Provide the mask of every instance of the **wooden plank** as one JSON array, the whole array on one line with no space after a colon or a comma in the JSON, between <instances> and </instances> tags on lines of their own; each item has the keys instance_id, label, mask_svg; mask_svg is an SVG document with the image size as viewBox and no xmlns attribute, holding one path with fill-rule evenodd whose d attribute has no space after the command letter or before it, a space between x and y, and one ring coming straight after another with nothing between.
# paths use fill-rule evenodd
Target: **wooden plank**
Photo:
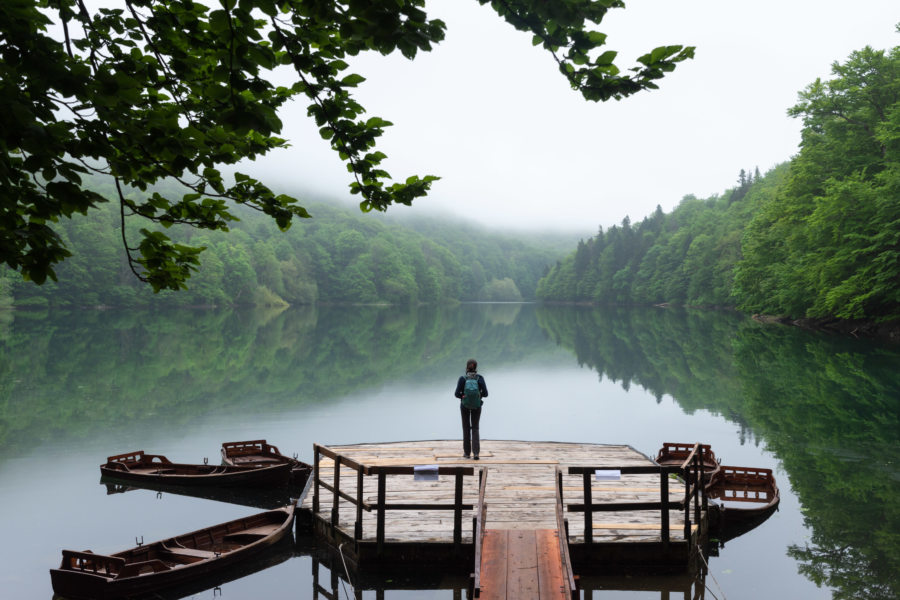
<instances>
[{"instance_id":1,"label":"wooden plank","mask_svg":"<svg viewBox=\"0 0 900 600\"><path fill-rule=\"evenodd\" d=\"M480 598L487 600L507 600L507 579L508 563L507 565L509 532L505 531L487 530L485 533L481 567L481 591Z\"/></svg>"},{"instance_id":2,"label":"wooden plank","mask_svg":"<svg viewBox=\"0 0 900 600\"><path fill-rule=\"evenodd\" d=\"M539 600L557 599L562 600L566 598L565 590L567 586L563 572L562 561L560 555L559 541L556 530L550 529L536 530L537 559L539 590Z\"/></svg>"},{"instance_id":3,"label":"wooden plank","mask_svg":"<svg viewBox=\"0 0 900 600\"><path fill-rule=\"evenodd\" d=\"M480 464L503 465L556 465L560 464L558 460L538 459L524 459L526 458L518 459L489 458L487 459L481 459L478 461L472 461Z\"/></svg>"},{"instance_id":4,"label":"wooden plank","mask_svg":"<svg viewBox=\"0 0 900 600\"><path fill-rule=\"evenodd\" d=\"M456 459L460 461L458 462L474 461L474 459L465 459L462 453L461 446L459 451L454 453L443 453L435 452L434 454L436 458L441 459ZM492 457L493 453L489 452L485 452L482 448L480 451L480 458L488 457Z\"/></svg>"},{"instance_id":5,"label":"wooden plank","mask_svg":"<svg viewBox=\"0 0 900 600\"><path fill-rule=\"evenodd\" d=\"M355 460L360 460L360 456L378 456L384 453L397 452L414 452L431 451L435 448L426 446L391 446L386 445L382 446L355 447L351 446L341 447L334 446L328 447L332 450L344 454L351 455Z\"/></svg>"},{"instance_id":6,"label":"wooden plank","mask_svg":"<svg viewBox=\"0 0 900 600\"><path fill-rule=\"evenodd\" d=\"M512 599L539 599L536 535L534 530L509 531L507 598Z\"/></svg>"},{"instance_id":7,"label":"wooden plank","mask_svg":"<svg viewBox=\"0 0 900 600\"><path fill-rule=\"evenodd\" d=\"M661 525L658 523L593 523L593 529L628 530L661 530ZM669 530L683 530L683 525L671 525ZM698 528L695 524L691 528L693 532Z\"/></svg>"},{"instance_id":8,"label":"wooden plank","mask_svg":"<svg viewBox=\"0 0 900 600\"><path fill-rule=\"evenodd\" d=\"M393 466L422 465L437 464L437 458L432 455L428 456L418 455L420 456L398 457L378 457L358 461L366 466Z\"/></svg>"},{"instance_id":9,"label":"wooden plank","mask_svg":"<svg viewBox=\"0 0 900 600\"><path fill-rule=\"evenodd\" d=\"M620 486L615 487L603 486L591 486L592 492L611 493L660 493L660 487L642 487ZM512 491L541 491L554 492L556 488L554 486L528 485L508 485L501 489ZM669 495L679 494L683 495L684 491L684 487L676 488L669 486ZM580 486L564 486L562 491L581 492L583 488Z\"/></svg>"}]
</instances>

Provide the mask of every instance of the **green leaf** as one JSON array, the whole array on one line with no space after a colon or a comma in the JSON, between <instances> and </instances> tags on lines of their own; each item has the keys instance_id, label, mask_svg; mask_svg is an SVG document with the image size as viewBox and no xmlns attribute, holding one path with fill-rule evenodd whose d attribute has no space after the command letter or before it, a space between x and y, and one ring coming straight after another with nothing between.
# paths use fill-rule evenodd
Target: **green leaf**
<instances>
[{"instance_id":1,"label":"green leaf","mask_svg":"<svg viewBox=\"0 0 900 600\"><path fill-rule=\"evenodd\" d=\"M341 79L341 84L348 87L355 87L366 80L363 76L356 74L350 74Z\"/></svg>"}]
</instances>

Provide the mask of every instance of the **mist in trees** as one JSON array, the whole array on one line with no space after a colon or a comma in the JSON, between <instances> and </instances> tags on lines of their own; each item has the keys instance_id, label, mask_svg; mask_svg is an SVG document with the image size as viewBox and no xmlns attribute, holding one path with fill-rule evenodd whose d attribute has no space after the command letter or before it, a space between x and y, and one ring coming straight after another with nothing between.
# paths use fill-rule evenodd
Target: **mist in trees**
<instances>
[{"instance_id":1,"label":"mist in trees","mask_svg":"<svg viewBox=\"0 0 900 600\"><path fill-rule=\"evenodd\" d=\"M76 252L57 268L58 281L35 286L10 269L0 267L0 306L224 306L243 305L272 306L326 304L433 304L458 301L518 301L534 298L537 282L549 265L563 254L558 243L523 240L459 220L418 218L401 223L378 215L362 215L352 209L313 203L317 218L303 221L286 232L279 231L269 218L249 210L237 210L241 220L231 224L229 234L187 228L168 232L174 241L205 248L203 264L182 291L154 293L133 277L121 246L121 221L114 205L104 204L82 219L62 220L58 226L61 239ZM110 185L98 181L95 187L102 192Z\"/></svg>"}]
</instances>

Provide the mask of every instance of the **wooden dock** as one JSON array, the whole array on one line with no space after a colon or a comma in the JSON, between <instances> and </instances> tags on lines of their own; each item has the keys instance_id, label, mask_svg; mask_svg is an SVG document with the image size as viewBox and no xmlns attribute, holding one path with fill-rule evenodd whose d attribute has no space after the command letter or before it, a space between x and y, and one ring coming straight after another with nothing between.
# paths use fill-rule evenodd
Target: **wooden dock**
<instances>
[{"instance_id":1,"label":"wooden dock","mask_svg":"<svg viewBox=\"0 0 900 600\"><path fill-rule=\"evenodd\" d=\"M440 560L442 569L465 568L484 576L493 568L480 558L489 556L496 544L535 546L540 531L551 531L560 545L562 560L567 571L602 572L632 567L669 571L687 571L705 530L705 505L701 504L702 485L685 488L684 479L674 479L677 467L662 467L629 446L574 443L484 440L479 461L463 459L459 440L440 440L327 446L315 445L315 474L312 489L301 505L301 517L309 529L341 552L358 570L374 565L423 566Z\"/></svg>"}]
</instances>

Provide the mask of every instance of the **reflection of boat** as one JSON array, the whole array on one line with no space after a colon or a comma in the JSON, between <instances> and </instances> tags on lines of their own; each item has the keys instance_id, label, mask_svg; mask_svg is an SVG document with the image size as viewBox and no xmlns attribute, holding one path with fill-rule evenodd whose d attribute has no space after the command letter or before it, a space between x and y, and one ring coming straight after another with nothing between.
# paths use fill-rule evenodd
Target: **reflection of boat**
<instances>
[{"instance_id":1,"label":"reflection of boat","mask_svg":"<svg viewBox=\"0 0 900 600\"><path fill-rule=\"evenodd\" d=\"M659 451L656 460L657 464L672 466L681 466L689 456L693 450L695 444L691 443L677 443L665 442ZM719 472L720 466L710 445L701 444L703 464L703 478L704 482L709 483Z\"/></svg>"},{"instance_id":2,"label":"reflection of boat","mask_svg":"<svg viewBox=\"0 0 900 600\"><path fill-rule=\"evenodd\" d=\"M781 497L771 469L728 466L721 466L719 473L706 487L706 492L710 500L710 509L718 512L724 528L738 529L740 525L746 522L752 522L754 527L766 519L777 507Z\"/></svg>"},{"instance_id":3,"label":"reflection of boat","mask_svg":"<svg viewBox=\"0 0 900 600\"><path fill-rule=\"evenodd\" d=\"M293 458L283 455L276 446L269 444L264 440L243 441L223 443L221 451L223 463L230 465L248 465L261 466L286 463L291 465L291 481L297 485L304 485L312 470L312 466Z\"/></svg>"},{"instance_id":4,"label":"reflection of boat","mask_svg":"<svg viewBox=\"0 0 900 600\"><path fill-rule=\"evenodd\" d=\"M294 515L294 503L282 508L231 521L110 555L102 555L86 551L63 550L61 566L50 571L54 592L65 597L99 599L128 597L188 583L239 564L257 555L290 534Z\"/></svg>"},{"instance_id":5,"label":"reflection of boat","mask_svg":"<svg viewBox=\"0 0 900 600\"><path fill-rule=\"evenodd\" d=\"M193 485L187 486L173 485L152 481L147 482L125 481L105 475L100 478L100 483L106 485L107 495L123 493L144 489L156 492L194 497L263 509L273 509L287 504L292 498L296 498L302 493L303 487L291 484L280 486L248 487L233 486L229 487L214 486L210 487Z\"/></svg>"},{"instance_id":6,"label":"reflection of boat","mask_svg":"<svg viewBox=\"0 0 900 600\"><path fill-rule=\"evenodd\" d=\"M107 463L99 467L103 475L125 481L146 483L153 482L173 485L218 486L264 485L285 485L290 477L291 466L286 463L254 466L250 465L240 466L172 463L165 456L145 454L143 450L109 457Z\"/></svg>"}]
</instances>

